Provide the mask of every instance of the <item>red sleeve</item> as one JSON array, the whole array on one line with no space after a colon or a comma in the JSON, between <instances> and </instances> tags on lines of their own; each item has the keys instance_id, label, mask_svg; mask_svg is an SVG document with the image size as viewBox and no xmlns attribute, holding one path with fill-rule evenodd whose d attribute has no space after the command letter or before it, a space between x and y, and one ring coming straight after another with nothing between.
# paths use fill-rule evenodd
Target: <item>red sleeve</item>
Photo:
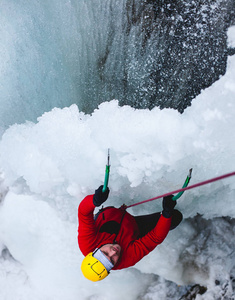
<instances>
[{"instance_id":1,"label":"red sleeve","mask_svg":"<svg viewBox=\"0 0 235 300\"><path fill-rule=\"evenodd\" d=\"M138 240L134 243L135 251L140 253L144 255L143 256L148 254L150 252L158 245L162 243L166 237L170 229L171 223L171 218L165 218L162 214L155 228L143 237Z\"/></svg>"},{"instance_id":2,"label":"red sleeve","mask_svg":"<svg viewBox=\"0 0 235 300\"><path fill-rule=\"evenodd\" d=\"M133 242L124 250L123 254L124 254L120 263L121 264L117 266L117 269L121 268L120 269L129 267L134 265L153 250L158 245L162 243L166 237L169 231L171 223L171 218L166 218L161 215L161 216L155 228L143 237Z\"/></svg>"},{"instance_id":3,"label":"red sleeve","mask_svg":"<svg viewBox=\"0 0 235 300\"><path fill-rule=\"evenodd\" d=\"M93 195L89 195L84 198L80 204L78 210L78 220L79 224L78 229L78 241L79 247L84 256L85 256L89 253L94 250L95 245L93 245L95 241L96 234L96 230L93 213L95 208L94 204L93 203Z\"/></svg>"}]
</instances>

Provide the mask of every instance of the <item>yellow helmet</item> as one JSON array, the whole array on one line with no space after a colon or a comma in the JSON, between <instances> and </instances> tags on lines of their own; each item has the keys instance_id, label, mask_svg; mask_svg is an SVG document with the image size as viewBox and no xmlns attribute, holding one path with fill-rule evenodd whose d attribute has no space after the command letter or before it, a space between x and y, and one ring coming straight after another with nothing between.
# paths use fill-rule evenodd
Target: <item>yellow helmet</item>
<instances>
[{"instance_id":1,"label":"yellow helmet","mask_svg":"<svg viewBox=\"0 0 235 300\"><path fill-rule=\"evenodd\" d=\"M92 252L87 255L84 259L82 263L81 268L83 275L88 279L95 282L98 281L102 280L108 276L110 271L113 266L112 264L104 255L99 249L95 249L97 250L93 253ZM93 256L95 255L96 257Z\"/></svg>"}]
</instances>

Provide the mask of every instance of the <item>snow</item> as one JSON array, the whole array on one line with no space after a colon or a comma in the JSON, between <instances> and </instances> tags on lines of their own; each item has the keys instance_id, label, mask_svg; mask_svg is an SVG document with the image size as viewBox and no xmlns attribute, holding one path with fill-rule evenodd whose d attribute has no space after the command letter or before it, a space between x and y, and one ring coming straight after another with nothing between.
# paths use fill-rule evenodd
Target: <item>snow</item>
<instances>
[{"instance_id":1,"label":"snow","mask_svg":"<svg viewBox=\"0 0 235 300\"><path fill-rule=\"evenodd\" d=\"M230 276L235 276L234 232L235 206L235 185L233 177L188 191L179 199L177 207L184 214L184 220L180 226L169 234L163 244L132 268L119 271L113 271L107 279L98 283L90 283L81 275L80 266L83 257L77 245L77 208L80 202L87 194L91 194L103 181L108 147L111 155L110 195L107 204L117 206L138 202L181 187L190 168L193 168L192 184L234 171L235 143L235 57L229 57L226 74L209 88L203 91L183 114L171 109L136 110L127 106L119 107L117 100L102 103L92 115L86 115L74 105L62 109L56 108L43 114L36 123L15 124L5 131L0 142L0 165L1 169L0 186L0 252L0 291L1 299L45 300L58 299L138 299L179 299L184 293L187 285L198 283L207 287L207 292L196 299L215 299L224 295L234 299L233 283ZM129 213L140 214L161 210L161 199L129 209ZM228 32L230 44L235 41L234 26Z\"/></svg>"},{"instance_id":2,"label":"snow","mask_svg":"<svg viewBox=\"0 0 235 300\"><path fill-rule=\"evenodd\" d=\"M235 47L235 26L231 26L228 30L228 46L231 47Z\"/></svg>"}]
</instances>

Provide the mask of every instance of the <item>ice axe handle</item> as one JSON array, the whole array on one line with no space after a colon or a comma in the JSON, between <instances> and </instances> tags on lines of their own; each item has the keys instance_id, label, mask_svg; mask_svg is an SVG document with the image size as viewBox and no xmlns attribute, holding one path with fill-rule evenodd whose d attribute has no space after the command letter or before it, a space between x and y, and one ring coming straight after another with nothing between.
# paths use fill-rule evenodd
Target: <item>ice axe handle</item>
<instances>
[{"instance_id":1,"label":"ice axe handle","mask_svg":"<svg viewBox=\"0 0 235 300\"><path fill-rule=\"evenodd\" d=\"M110 165L106 165L105 177L104 182L104 183L103 187L102 192L105 192L107 190L109 177Z\"/></svg>"},{"instance_id":2,"label":"ice axe handle","mask_svg":"<svg viewBox=\"0 0 235 300\"><path fill-rule=\"evenodd\" d=\"M184 183L182 188L183 188L187 187L191 178L192 172L192 167L189 171L189 173ZM178 195L173 196L172 200L176 201L177 199L181 197L184 192L185 191L182 191L177 194Z\"/></svg>"},{"instance_id":3,"label":"ice axe handle","mask_svg":"<svg viewBox=\"0 0 235 300\"><path fill-rule=\"evenodd\" d=\"M109 178L110 167L110 163L109 162L110 158L109 149L108 150L108 156L106 168L105 173L104 185L103 186L102 192L105 192L107 190Z\"/></svg>"}]
</instances>

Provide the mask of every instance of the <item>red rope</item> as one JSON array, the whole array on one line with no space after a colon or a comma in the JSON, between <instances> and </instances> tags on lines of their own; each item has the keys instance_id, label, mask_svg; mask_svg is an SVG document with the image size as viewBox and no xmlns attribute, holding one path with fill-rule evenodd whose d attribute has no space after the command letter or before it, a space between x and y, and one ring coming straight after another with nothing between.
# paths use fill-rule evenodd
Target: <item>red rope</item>
<instances>
[{"instance_id":1,"label":"red rope","mask_svg":"<svg viewBox=\"0 0 235 300\"><path fill-rule=\"evenodd\" d=\"M205 181L200 182L196 184L183 188L167 193L161 195L153 198L136 203L132 204L128 206L125 207L128 208L135 206L151 201L168 196L183 191L195 188L199 186L205 185L222 179L235 175L235 172L233 172L231 173L225 174L218 177L213 178Z\"/></svg>"}]
</instances>

